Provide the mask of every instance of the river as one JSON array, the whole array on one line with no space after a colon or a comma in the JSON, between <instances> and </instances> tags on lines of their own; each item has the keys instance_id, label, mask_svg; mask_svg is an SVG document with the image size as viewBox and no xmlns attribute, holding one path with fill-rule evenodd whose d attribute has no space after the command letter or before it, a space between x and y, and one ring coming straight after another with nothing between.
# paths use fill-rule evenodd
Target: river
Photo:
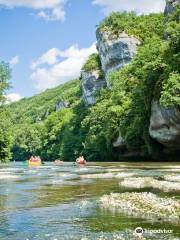
<instances>
[{"instance_id":1,"label":"river","mask_svg":"<svg viewBox=\"0 0 180 240\"><path fill-rule=\"evenodd\" d=\"M12 163L5 165L0 165L0 240L63 240L116 239L140 239L135 235L134 231L138 226L147 231L147 235L142 239L180 239L179 222L164 221L160 218L150 219L138 215L134 216L126 211L115 211L113 207L103 208L100 199L107 194L116 193L126 193L130 194L134 192L141 193L146 192L150 192L161 198L170 198L180 201L180 192L177 185L180 172L180 164L176 163L149 163L91 163L84 167L80 167L76 166L72 163L65 163L57 167L52 163L46 163L42 167L31 168L21 163ZM143 186L137 187L137 178L144 181L143 177L153 178L162 183L164 176L175 176L175 180L169 179L170 187L158 184L158 188L151 186ZM121 184L122 181L127 180L134 177L128 187L128 182ZM172 188L171 183L176 183L177 189ZM160 230L165 232L152 232L149 230ZM131 183L136 185L131 187Z\"/></svg>"}]
</instances>

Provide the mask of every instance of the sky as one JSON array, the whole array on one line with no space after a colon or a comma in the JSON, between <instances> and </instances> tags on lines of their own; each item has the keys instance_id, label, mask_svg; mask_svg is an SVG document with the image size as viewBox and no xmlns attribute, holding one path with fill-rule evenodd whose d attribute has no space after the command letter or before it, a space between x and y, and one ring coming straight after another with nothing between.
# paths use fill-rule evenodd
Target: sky
<instances>
[{"instance_id":1,"label":"sky","mask_svg":"<svg viewBox=\"0 0 180 240\"><path fill-rule=\"evenodd\" d=\"M11 87L6 94L9 101L16 101L23 97L28 97L71 80L79 77L81 68L90 54L96 52L96 39L95 32L97 24L107 15L114 11L135 11L139 14L147 14L153 12L163 12L165 5L165 0L73 0L0 0L0 61L8 62L12 70Z\"/></svg>"}]
</instances>

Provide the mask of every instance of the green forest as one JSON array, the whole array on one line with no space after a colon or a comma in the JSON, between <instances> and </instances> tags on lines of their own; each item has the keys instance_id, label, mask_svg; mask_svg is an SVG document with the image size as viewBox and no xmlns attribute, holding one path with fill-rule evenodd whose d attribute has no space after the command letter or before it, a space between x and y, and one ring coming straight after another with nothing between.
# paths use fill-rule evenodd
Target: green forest
<instances>
[{"instance_id":1,"label":"green forest","mask_svg":"<svg viewBox=\"0 0 180 240\"><path fill-rule=\"evenodd\" d=\"M129 153L134 152L149 159L157 159L162 153L162 146L151 138L148 131L150 121L151 105L153 99L158 100L162 106L180 108L180 27L179 20L180 8L178 7L174 13L165 18L163 14L154 14L137 16L135 13L114 13L104 19L97 27L98 30L111 32L112 38L114 38L124 31L128 34L135 36L140 40L141 44L138 49L137 53L130 64L117 71L112 72L109 77L111 88L103 88L95 94L96 102L93 106L87 106L84 102L82 96L82 89L81 78L68 82L53 89L49 89L44 92L29 98L25 98L17 102L7 105L4 97L6 90L10 87L9 82L11 75L11 71L8 65L2 61L0 65L0 161L6 162L10 160L23 161L27 160L31 155L40 155L43 161L52 161L56 159L61 159L67 161L73 161L80 155L84 155L87 160L92 161L117 161L123 159L123 155L113 147L113 143L121 133ZM101 62L98 54L92 54L81 70L85 71L98 70L102 77L104 74L101 68Z\"/></svg>"}]
</instances>

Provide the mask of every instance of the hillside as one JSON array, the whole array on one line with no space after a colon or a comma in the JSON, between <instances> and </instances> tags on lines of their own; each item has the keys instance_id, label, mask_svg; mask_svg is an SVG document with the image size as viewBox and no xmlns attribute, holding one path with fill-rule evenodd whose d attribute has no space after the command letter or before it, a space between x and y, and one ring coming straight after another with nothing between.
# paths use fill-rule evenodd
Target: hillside
<instances>
[{"instance_id":1,"label":"hillside","mask_svg":"<svg viewBox=\"0 0 180 240\"><path fill-rule=\"evenodd\" d=\"M8 108L10 112L13 125L13 144L12 151L14 160L25 160L32 154L40 154L44 160L54 160L58 158L70 161L82 154L89 160L97 161L116 160L132 157L143 157L147 159L176 159L179 153L180 140L179 123L180 116L179 112L180 104L180 77L179 48L180 44L179 27L179 6L173 13L165 16L161 14L151 14L147 16L137 16L133 13L114 13L102 21L96 29L98 54L92 54L82 69L81 79L69 82L56 88L52 89L28 99L23 99L16 103L11 104Z\"/></svg>"},{"instance_id":2,"label":"hillside","mask_svg":"<svg viewBox=\"0 0 180 240\"><path fill-rule=\"evenodd\" d=\"M86 108L83 103L81 97L82 94L79 80L75 80L46 91L33 97L24 99L21 100L8 106L8 109L11 114L11 121L13 125L13 148L12 146L13 158L16 160L23 160L28 158L32 154L38 154L42 156L44 160L51 160L60 157L59 154L61 151L65 158L71 159L81 144L81 137L78 138L79 130L79 121L81 121L82 115L86 113ZM70 150L70 145L73 145ZM69 136L71 139L67 140Z\"/></svg>"},{"instance_id":3,"label":"hillside","mask_svg":"<svg viewBox=\"0 0 180 240\"><path fill-rule=\"evenodd\" d=\"M45 92L41 93L30 98L25 98L17 102L11 104L8 108L11 113L12 119L14 124L29 123L36 123L34 122L43 120L49 115L57 109L58 109L61 102L66 104L70 107L81 97L80 82L79 80L75 80L59 86L55 88L46 90Z\"/></svg>"}]
</instances>

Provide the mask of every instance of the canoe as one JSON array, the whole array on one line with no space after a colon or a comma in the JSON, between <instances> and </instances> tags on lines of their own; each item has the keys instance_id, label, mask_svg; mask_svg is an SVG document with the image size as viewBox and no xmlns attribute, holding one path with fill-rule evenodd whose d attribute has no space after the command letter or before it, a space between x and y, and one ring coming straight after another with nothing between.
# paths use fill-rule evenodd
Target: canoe
<instances>
[{"instance_id":1,"label":"canoe","mask_svg":"<svg viewBox=\"0 0 180 240\"><path fill-rule=\"evenodd\" d=\"M28 162L29 166L41 166L41 161L33 161L29 160Z\"/></svg>"},{"instance_id":2,"label":"canoe","mask_svg":"<svg viewBox=\"0 0 180 240\"><path fill-rule=\"evenodd\" d=\"M54 163L56 165L62 165L64 162L61 160L55 160Z\"/></svg>"},{"instance_id":3,"label":"canoe","mask_svg":"<svg viewBox=\"0 0 180 240\"><path fill-rule=\"evenodd\" d=\"M84 157L80 157L76 159L76 163L79 165L85 165L86 163L86 159L85 161Z\"/></svg>"}]
</instances>

